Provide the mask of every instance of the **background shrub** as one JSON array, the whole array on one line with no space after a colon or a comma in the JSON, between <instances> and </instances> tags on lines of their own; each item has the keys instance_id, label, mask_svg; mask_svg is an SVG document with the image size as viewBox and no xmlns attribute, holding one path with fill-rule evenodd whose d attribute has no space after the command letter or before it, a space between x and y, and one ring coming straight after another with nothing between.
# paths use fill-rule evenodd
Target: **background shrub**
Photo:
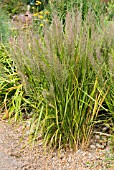
<instances>
[{"instance_id":1,"label":"background shrub","mask_svg":"<svg viewBox=\"0 0 114 170\"><path fill-rule=\"evenodd\" d=\"M17 1L13 0L6 0L0 3L0 5L1 9L4 10L5 14L10 16L10 17L16 14L22 13L26 11L27 10L27 6L26 1L20 0Z\"/></svg>"},{"instance_id":2,"label":"background shrub","mask_svg":"<svg viewBox=\"0 0 114 170\"><path fill-rule=\"evenodd\" d=\"M5 12L0 9L0 42L5 43L7 42L10 36L10 25L8 16L6 16Z\"/></svg>"}]
</instances>

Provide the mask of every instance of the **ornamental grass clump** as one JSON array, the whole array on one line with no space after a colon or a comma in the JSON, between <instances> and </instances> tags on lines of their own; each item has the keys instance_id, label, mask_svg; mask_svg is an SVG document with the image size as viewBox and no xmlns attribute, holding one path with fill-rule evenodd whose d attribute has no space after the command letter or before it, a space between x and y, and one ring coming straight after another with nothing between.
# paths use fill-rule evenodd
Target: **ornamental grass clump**
<instances>
[{"instance_id":1,"label":"ornamental grass clump","mask_svg":"<svg viewBox=\"0 0 114 170\"><path fill-rule=\"evenodd\" d=\"M94 13L88 13L87 20L82 22L82 16L80 10L76 13L67 13L64 26L56 14L54 16L51 25L44 26L42 34L36 34L33 30L23 32L22 30L18 36L11 39L11 43L10 52L13 60L16 65L17 69L26 92L27 98L24 100L29 103L33 109L33 116L31 120L30 132L29 136L33 135L31 140L37 139L40 132L42 136L44 146L49 145L58 148L72 148L77 149L80 147L85 147L89 145L89 142L93 132L94 125L101 109L106 112L109 110L103 104L106 98L110 88L107 84L107 77L103 77L102 70L100 69L104 62L104 51L103 44L105 40L106 44L111 38L110 35L108 38L103 34L102 29L97 27L97 22L94 17ZM101 49L100 56L97 56L97 49ZM91 16L93 20L91 22Z\"/></svg>"},{"instance_id":2,"label":"ornamental grass clump","mask_svg":"<svg viewBox=\"0 0 114 170\"><path fill-rule=\"evenodd\" d=\"M18 121L21 117L22 119L22 100L24 92L20 80L13 62L10 57L7 49L4 45L0 43L0 106L1 112L0 114L2 119L7 119L13 117L15 121Z\"/></svg>"}]
</instances>

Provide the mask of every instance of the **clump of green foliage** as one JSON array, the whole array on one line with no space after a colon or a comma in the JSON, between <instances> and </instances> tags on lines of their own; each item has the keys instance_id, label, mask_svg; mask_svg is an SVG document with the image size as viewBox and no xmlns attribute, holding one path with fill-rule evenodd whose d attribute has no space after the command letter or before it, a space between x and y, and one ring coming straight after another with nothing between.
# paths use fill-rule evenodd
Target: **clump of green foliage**
<instances>
[{"instance_id":1,"label":"clump of green foliage","mask_svg":"<svg viewBox=\"0 0 114 170\"><path fill-rule=\"evenodd\" d=\"M6 0L0 3L1 10L2 9L6 14L7 15L11 16L10 17L16 14L18 14L27 10L27 4L22 0L14 1L16 0Z\"/></svg>"},{"instance_id":2,"label":"clump of green foliage","mask_svg":"<svg viewBox=\"0 0 114 170\"><path fill-rule=\"evenodd\" d=\"M18 69L25 90L29 98L24 100L30 104L34 111L33 117L31 121L30 133L33 137L33 140L38 138L39 130L44 141L44 145L50 144L52 146L61 148L62 147L73 147L76 149L80 146L88 146L93 130L95 121L96 123L101 109L108 113L109 109L104 103L108 95L113 95L113 77L109 69L112 68L109 64L109 60L112 61L113 57L111 52L113 43L111 34L106 31L105 25L101 28L97 27L97 22L94 11L93 12L89 11L85 20L83 23L82 13L78 10L77 13L72 12L67 14L65 20L65 26L56 14L54 16L51 24L44 28L42 34L37 34L32 30L20 31L20 35L13 39L11 43L11 56ZM109 118L112 119L112 113Z\"/></svg>"},{"instance_id":3,"label":"clump of green foliage","mask_svg":"<svg viewBox=\"0 0 114 170\"><path fill-rule=\"evenodd\" d=\"M22 117L21 107L22 109L22 97L24 92L22 88L22 83L21 85L20 80L13 62L10 57L7 49L1 42L0 44L0 100L1 98L0 103L1 112L3 112L4 113L2 118L5 119L11 118L13 116L15 119L15 121L20 120L18 119Z\"/></svg>"}]
</instances>

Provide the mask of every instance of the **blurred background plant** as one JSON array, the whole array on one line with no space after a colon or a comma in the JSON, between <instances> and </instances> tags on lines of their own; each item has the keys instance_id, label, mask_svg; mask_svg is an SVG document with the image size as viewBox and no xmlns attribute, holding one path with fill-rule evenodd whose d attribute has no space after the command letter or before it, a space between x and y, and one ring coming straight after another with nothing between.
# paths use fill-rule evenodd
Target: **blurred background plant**
<instances>
[{"instance_id":1,"label":"blurred background plant","mask_svg":"<svg viewBox=\"0 0 114 170\"><path fill-rule=\"evenodd\" d=\"M72 10L76 11L80 9L82 12L82 18L83 20L86 19L86 14L87 16L88 10L92 9L91 10L96 14L95 17L99 20L101 14L106 13L107 9L107 6L110 6L112 9L112 3L108 3L108 5L105 1L101 0L68 0L70 1L66 0L51 0L47 3L49 4L45 7L50 11L50 13L58 12L56 13L59 15L60 19L62 19L64 23L65 21L66 14L68 11L72 11ZM109 14L109 9L108 12Z\"/></svg>"},{"instance_id":2,"label":"blurred background plant","mask_svg":"<svg viewBox=\"0 0 114 170\"><path fill-rule=\"evenodd\" d=\"M1 11L2 9L5 13L5 14L10 16L11 17L16 14L19 14L25 12L27 8L26 0L17 0L19 1L11 0L5 0L1 2L0 3Z\"/></svg>"},{"instance_id":3,"label":"blurred background plant","mask_svg":"<svg viewBox=\"0 0 114 170\"><path fill-rule=\"evenodd\" d=\"M111 20L113 19L114 21L114 4L113 0L112 0L108 2L108 6L106 7L108 15L107 17L109 17L106 19Z\"/></svg>"},{"instance_id":4,"label":"blurred background plant","mask_svg":"<svg viewBox=\"0 0 114 170\"><path fill-rule=\"evenodd\" d=\"M10 36L10 26L9 17L5 15L7 14L3 13L5 12L0 9L0 42L5 43L7 43Z\"/></svg>"}]
</instances>

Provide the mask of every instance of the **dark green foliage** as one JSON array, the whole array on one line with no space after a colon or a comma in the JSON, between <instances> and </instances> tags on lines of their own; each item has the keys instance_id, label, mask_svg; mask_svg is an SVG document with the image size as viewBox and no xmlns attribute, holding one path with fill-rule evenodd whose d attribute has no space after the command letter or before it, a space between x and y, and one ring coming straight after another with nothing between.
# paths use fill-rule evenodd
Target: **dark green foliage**
<instances>
[{"instance_id":1,"label":"dark green foliage","mask_svg":"<svg viewBox=\"0 0 114 170\"><path fill-rule=\"evenodd\" d=\"M0 9L0 42L4 43L8 42L8 40L10 36L10 27L9 18L5 13L4 11Z\"/></svg>"},{"instance_id":2,"label":"dark green foliage","mask_svg":"<svg viewBox=\"0 0 114 170\"><path fill-rule=\"evenodd\" d=\"M27 10L27 5L24 1L23 3L23 0L17 0L19 1L13 0L7 0L3 1L1 4L0 2L1 9L5 11L5 13L9 15L9 16L13 16L14 14L18 14Z\"/></svg>"}]
</instances>

